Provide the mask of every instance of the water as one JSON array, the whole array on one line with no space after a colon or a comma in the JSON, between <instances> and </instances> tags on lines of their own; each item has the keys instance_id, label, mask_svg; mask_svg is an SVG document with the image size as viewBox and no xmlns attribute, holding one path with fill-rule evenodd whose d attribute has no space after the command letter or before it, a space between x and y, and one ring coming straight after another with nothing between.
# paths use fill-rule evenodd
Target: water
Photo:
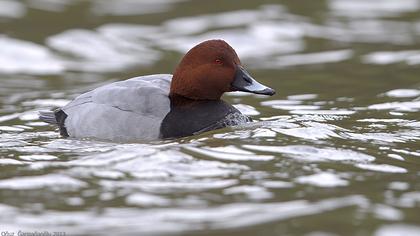
<instances>
[{"instance_id":1,"label":"water","mask_svg":"<svg viewBox=\"0 0 420 236\"><path fill-rule=\"evenodd\" d=\"M420 235L420 81L418 77L420 60L420 0L399 0L361 1L347 0L311 1L306 4L294 1L240 1L205 2L201 1L119 1L35 0L21 1L1 0L0 5L0 213L1 231L60 231L72 235L145 235L149 234L264 235ZM248 70L260 81L278 90L274 98L238 93L227 94L224 98L258 122L243 126L227 128L181 139L146 143L122 144L83 140L61 139L55 129L37 119L37 111L62 106L79 94L106 83L150 73L171 73L183 53L196 43L209 38L224 38L235 48Z\"/></svg>"}]
</instances>

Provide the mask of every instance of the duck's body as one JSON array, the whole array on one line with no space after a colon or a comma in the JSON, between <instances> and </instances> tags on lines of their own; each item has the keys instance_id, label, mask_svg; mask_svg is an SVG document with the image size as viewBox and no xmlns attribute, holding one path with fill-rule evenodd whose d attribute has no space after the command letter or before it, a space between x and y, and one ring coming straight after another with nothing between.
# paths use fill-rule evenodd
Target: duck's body
<instances>
[{"instance_id":1,"label":"duck's body","mask_svg":"<svg viewBox=\"0 0 420 236\"><path fill-rule=\"evenodd\" d=\"M274 90L260 84L251 77L242 66L234 50L225 42L221 40L209 40L198 45L189 51L184 57L177 68L173 76L169 74L160 74L137 77L123 81L112 83L82 94L65 106L52 112L41 112L40 119L59 126L61 134L66 137L83 138L91 138L122 142L168 138L182 137L228 126L241 124L251 120L231 105L219 99L224 92L235 91L244 91L253 93L270 95L274 94Z\"/></svg>"},{"instance_id":2,"label":"duck's body","mask_svg":"<svg viewBox=\"0 0 420 236\"><path fill-rule=\"evenodd\" d=\"M83 94L77 97L65 106L53 112L41 112L41 119L56 122L60 129L60 133L65 137L84 138L91 138L124 142L140 140L153 140L161 138L171 138L188 136L206 131L240 124L250 121L248 117L242 114L231 105L221 100L193 100L182 98L173 98L169 97L170 86L172 75L168 74L157 74L155 75L142 76L105 85Z\"/></svg>"}]
</instances>

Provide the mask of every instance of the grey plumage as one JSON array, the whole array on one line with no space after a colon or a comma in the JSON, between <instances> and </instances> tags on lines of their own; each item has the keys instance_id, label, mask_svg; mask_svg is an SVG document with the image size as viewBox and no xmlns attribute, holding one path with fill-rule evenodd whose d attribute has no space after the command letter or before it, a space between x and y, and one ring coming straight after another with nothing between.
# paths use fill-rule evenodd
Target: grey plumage
<instances>
[{"instance_id":1,"label":"grey plumage","mask_svg":"<svg viewBox=\"0 0 420 236\"><path fill-rule=\"evenodd\" d=\"M70 137L83 138L93 138L123 142L129 141L158 139L159 135L161 122L170 109L170 101L168 97L170 83L172 75L163 74L155 75L143 76L113 83L97 88L81 95L59 110L66 114L66 119L62 125Z\"/></svg>"}]
</instances>

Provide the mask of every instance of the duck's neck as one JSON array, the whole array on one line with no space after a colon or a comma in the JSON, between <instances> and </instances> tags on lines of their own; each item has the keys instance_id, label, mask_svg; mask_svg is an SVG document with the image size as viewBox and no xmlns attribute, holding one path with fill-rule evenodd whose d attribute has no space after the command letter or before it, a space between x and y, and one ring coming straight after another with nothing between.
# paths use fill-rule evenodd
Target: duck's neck
<instances>
[{"instance_id":1,"label":"duck's neck","mask_svg":"<svg viewBox=\"0 0 420 236\"><path fill-rule=\"evenodd\" d=\"M215 100L203 99L194 99L190 98L177 94L171 94L170 93L169 98L171 102L171 106L175 106L179 107L186 106L192 106L197 104L213 102L218 102L221 100L219 99Z\"/></svg>"}]
</instances>

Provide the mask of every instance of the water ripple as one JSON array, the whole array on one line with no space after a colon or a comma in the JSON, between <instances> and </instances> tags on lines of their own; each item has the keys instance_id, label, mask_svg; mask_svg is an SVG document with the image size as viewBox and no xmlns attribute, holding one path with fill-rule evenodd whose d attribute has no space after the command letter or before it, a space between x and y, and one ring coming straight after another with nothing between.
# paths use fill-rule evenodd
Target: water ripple
<instances>
[{"instance_id":1,"label":"water ripple","mask_svg":"<svg viewBox=\"0 0 420 236\"><path fill-rule=\"evenodd\" d=\"M35 230L64 231L68 234L82 235L231 234L266 234L274 231L280 234L376 235L415 234L420 194L418 183L420 149L417 145L420 139L418 65L420 61L418 12L420 5L418 0L378 0L374 2L359 0L331 0L303 5L290 1L268 5L261 0L238 4L218 4L180 0L139 1L133 0L32 0L20 1L0 0L1 47L0 55L0 219L2 230ZM234 92L223 98L245 114L252 116L254 122L179 139L127 144L61 138L53 126L38 120L38 111L62 106L79 94L104 84L141 74L172 71L182 54L196 43L211 38L224 38L235 48L244 64L255 78L277 90L277 95L270 97ZM350 227L329 227L333 225L347 225L352 222Z\"/></svg>"},{"instance_id":2,"label":"water ripple","mask_svg":"<svg viewBox=\"0 0 420 236\"><path fill-rule=\"evenodd\" d=\"M318 148L310 146L300 145L278 146L244 145L242 146L247 149L266 152L277 153L281 153L291 157L296 158L307 161L348 161L358 163L362 163L374 161L375 157L362 153L350 150L330 148Z\"/></svg>"},{"instance_id":3,"label":"water ripple","mask_svg":"<svg viewBox=\"0 0 420 236\"><path fill-rule=\"evenodd\" d=\"M19 73L30 74L37 74L41 75L46 74L57 74L64 71L64 66L62 62L46 48L40 45L34 43L2 36L0 34L0 43L2 46L0 49L0 72L3 73L15 74Z\"/></svg>"}]
</instances>

